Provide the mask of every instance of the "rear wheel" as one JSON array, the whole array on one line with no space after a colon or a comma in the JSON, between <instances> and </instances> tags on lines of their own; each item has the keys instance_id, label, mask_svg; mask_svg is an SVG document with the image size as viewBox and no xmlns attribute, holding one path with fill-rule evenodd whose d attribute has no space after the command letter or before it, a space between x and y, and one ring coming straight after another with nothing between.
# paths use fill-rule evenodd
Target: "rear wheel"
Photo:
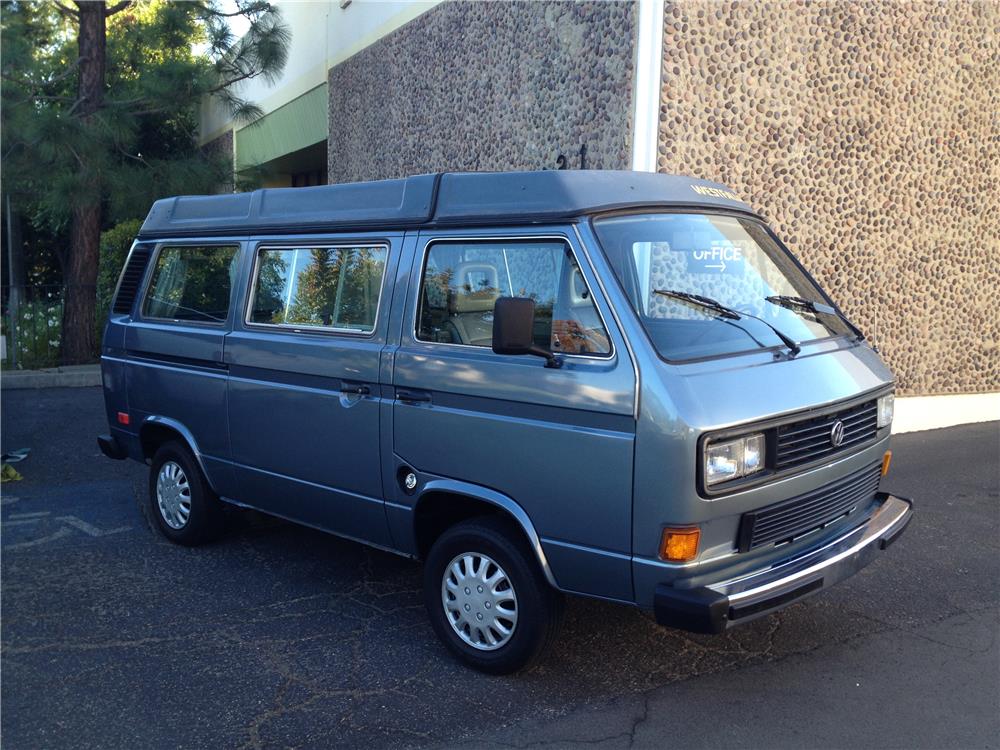
<instances>
[{"instance_id":1,"label":"rear wheel","mask_svg":"<svg viewBox=\"0 0 1000 750\"><path fill-rule=\"evenodd\" d=\"M425 605L435 631L452 653L469 666L488 673L505 674L528 668L541 659L554 640L562 617L563 603L561 595L549 586L519 529L502 519L490 517L463 522L447 530L433 546L426 562L424 576Z\"/></svg>"},{"instance_id":2,"label":"rear wheel","mask_svg":"<svg viewBox=\"0 0 1000 750\"><path fill-rule=\"evenodd\" d=\"M223 526L223 509L220 500L211 490L195 459L186 445L177 441L170 441L161 445L154 455L149 476L149 505L150 515L160 532L173 542L188 546L193 546L212 541L221 533Z\"/></svg>"}]
</instances>

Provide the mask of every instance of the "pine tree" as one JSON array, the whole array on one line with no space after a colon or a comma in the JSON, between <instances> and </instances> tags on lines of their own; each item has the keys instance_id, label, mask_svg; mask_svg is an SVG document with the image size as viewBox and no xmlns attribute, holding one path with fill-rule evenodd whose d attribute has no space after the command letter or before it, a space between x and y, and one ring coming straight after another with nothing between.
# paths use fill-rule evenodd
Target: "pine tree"
<instances>
[{"instance_id":1,"label":"pine tree","mask_svg":"<svg viewBox=\"0 0 1000 750\"><path fill-rule=\"evenodd\" d=\"M336 289L337 268L341 265L344 252L327 248L314 248L309 252L308 260L304 257L299 260L305 268L298 271L295 298L288 313L289 322L311 323L317 325L331 325L334 308Z\"/></svg>"},{"instance_id":2,"label":"pine tree","mask_svg":"<svg viewBox=\"0 0 1000 750\"><path fill-rule=\"evenodd\" d=\"M72 5L61 2L4 2L2 8L2 86L4 191L14 188L18 205L30 220L69 234L61 259L66 292L62 328L62 359L66 364L90 360L96 348L94 316L100 233L107 220L142 216L154 198L185 192L208 192L231 179L230 167L199 152L195 138L198 107L204 95L217 96L239 121L250 122L261 114L258 107L239 96L237 84L260 76L272 82L285 66L290 35L276 8L261 0L236 0L236 12L227 14L214 2L121 1L112 4L79 0ZM233 38L227 19L240 14L249 21L249 30L239 41Z\"/></svg>"}]
</instances>

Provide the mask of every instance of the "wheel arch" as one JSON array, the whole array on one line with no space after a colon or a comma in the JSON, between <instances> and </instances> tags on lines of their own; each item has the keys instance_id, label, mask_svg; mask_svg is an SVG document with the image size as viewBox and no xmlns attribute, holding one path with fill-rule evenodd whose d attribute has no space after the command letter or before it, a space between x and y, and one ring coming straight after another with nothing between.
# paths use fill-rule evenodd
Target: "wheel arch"
<instances>
[{"instance_id":1,"label":"wheel arch","mask_svg":"<svg viewBox=\"0 0 1000 750\"><path fill-rule=\"evenodd\" d=\"M194 457L207 483L212 491L216 491L206 467L197 443L191 431L180 422L174 419L155 415L151 415L144 419L139 431L139 440L143 454L146 459L151 459L160 445L169 440L178 440L186 444Z\"/></svg>"},{"instance_id":2,"label":"wheel arch","mask_svg":"<svg viewBox=\"0 0 1000 750\"><path fill-rule=\"evenodd\" d=\"M510 497L494 490L458 480L446 479L433 479L424 484L413 508L413 534L418 557L424 558L434 540L450 526L463 520L485 514L496 514L504 516L513 521L525 536L548 583L555 588L559 588L548 562L538 534L525 510ZM443 506L457 500L461 503L449 508Z\"/></svg>"}]
</instances>

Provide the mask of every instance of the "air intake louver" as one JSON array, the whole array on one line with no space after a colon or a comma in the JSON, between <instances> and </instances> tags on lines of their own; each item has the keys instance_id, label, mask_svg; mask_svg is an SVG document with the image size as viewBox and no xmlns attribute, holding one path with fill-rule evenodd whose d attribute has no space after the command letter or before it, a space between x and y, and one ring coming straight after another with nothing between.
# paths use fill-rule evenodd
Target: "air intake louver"
<instances>
[{"instance_id":1,"label":"air intake louver","mask_svg":"<svg viewBox=\"0 0 1000 750\"><path fill-rule=\"evenodd\" d=\"M822 527L848 514L870 502L878 489L881 477L881 464L876 464L803 495L747 513L742 516L739 534L738 547L741 553L764 545L786 542Z\"/></svg>"},{"instance_id":2,"label":"air intake louver","mask_svg":"<svg viewBox=\"0 0 1000 750\"><path fill-rule=\"evenodd\" d=\"M150 249L142 246L135 246L130 254L129 258L120 278L116 295L112 308L114 314L126 314L130 313L150 255Z\"/></svg>"}]
</instances>

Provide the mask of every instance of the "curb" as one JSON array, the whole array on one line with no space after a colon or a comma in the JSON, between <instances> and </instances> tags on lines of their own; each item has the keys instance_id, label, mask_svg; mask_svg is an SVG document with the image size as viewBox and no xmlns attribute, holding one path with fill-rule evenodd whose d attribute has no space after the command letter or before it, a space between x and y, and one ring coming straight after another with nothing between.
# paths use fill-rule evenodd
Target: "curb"
<instances>
[{"instance_id":1,"label":"curb","mask_svg":"<svg viewBox=\"0 0 1000 750\"><path fill-rule=\"evenodd\" d=\"M0 377L0 389L5 390L76 387L93 387L102 385L101 369L99 364L91 364L34 370L16 371L18 370L4 371Z\"/></svg>"},{"instance_id":2,"label":"curb","mask_svg":"<svg viewBox=\"0 0 1000 750\"><path fill-rule=\"evenodd\" d=\"M899 397L895 398L895 414L891 433L896 434L1000 420L1000 392L989 393Z\"/></svg>"}]
</instances>

